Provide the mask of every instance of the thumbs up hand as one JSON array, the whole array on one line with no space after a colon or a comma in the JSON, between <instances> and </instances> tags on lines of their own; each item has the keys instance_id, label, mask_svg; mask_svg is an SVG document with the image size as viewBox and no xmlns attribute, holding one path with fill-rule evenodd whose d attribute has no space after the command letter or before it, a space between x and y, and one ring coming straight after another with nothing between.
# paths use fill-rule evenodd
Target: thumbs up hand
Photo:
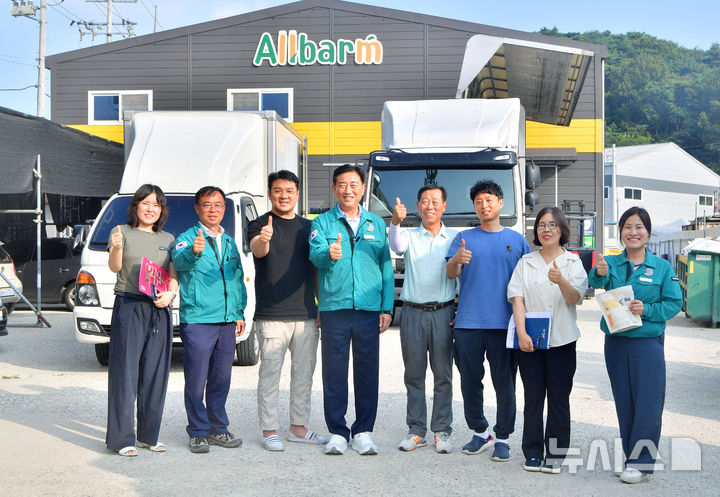
<instances>
[{"instance_id":1,"label":"thumbs up hand","mask_svg":"<svg viewBox=\"0 0 720 497\"><path fill-rule=\"evenodd\" d=\"M452 258L453 262L464 265L469 264L472 258L472 251L465 248L465 239L462 239L460 247L457 252Z\"/></svg>"},{"instance_id":2,"label":"thumbs up hand","mask_svg":"<svg viewBox=\"0 0 720 497\"><path fill-rule=\"evenodd\" d=\"M392 224L397 226L406 218L407 214L407 210L404 204L403 205L398 197L396 197L396 203L394 209L393 215L391 220Z\"/></svg>"},{"instance_id":3,"label":"thumbs up hand","mask_svg":"<svg viewBox=\"0 0 720 497\"><path fill-rule=\"evenodd\" d=\"M553 267L549 270L548 275L549 280L553 283L558 284L559 284L563 277L560 271L556 262L557 261L553 261Z\"/></svg>"},{"instance_id":4,"label":"thumbs up hand","mask_svg":"<svg viewBox=\"0 0 720 497\"><path fill-rule=\"evenodd\" d=\"M269 243L273 235L272 215L268 215L268 224L263 227L260 232L260 240L264 243Z\"/></svg>"},{"instance_id":5,"label":"thumbs up hand","mask_svg":"<svg viewBox=\"0 0 720 497\"><path fill-rule=\"evenodd\" d=\"M198 236L194 238L192 250L195 255L201 254L204 250L206 242L202 229L198 229Z\"/></svg>"},{"instance_id":6,"label":"thumbs up hand","mask_svg":"<svg viewBox=\"0 0 720 497\"><path fill-rule=\"evenodd\" d=\"M599 276L603 276L607 275L608 271L608 267L607 263L604 258L600 252L596 252L597 254L596 270L596 274Z\"/></svg>"},{"instance_id":7,"label":"thumbs up hand","mask_svg":"<svg viewBox=\"0 0 720 497\"><path fill-rule=\"evenodd\" d=\"M116 250L121 250L123 247L123 237L120 225L118 225L114 231L111 236L111 246Z\"/></svg>"},{"instance_id":8,"label":"thumbs up hand","mask_svg":"<svg viewBox=\"0 0 720 497\"><path fill-rule=\"evenodd\" d=\"M342 238L342 234L338 233L337 240L333 243L329 245L329 253L331 260L339 260L342 256L342 248L341 244Z\"/></svg>"}]
</instances>

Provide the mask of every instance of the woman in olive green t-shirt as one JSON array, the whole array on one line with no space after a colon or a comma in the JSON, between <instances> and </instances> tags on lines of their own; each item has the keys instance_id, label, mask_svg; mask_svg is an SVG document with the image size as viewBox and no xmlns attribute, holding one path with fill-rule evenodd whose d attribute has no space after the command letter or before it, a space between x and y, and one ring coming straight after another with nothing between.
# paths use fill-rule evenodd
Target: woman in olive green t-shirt
<instances>
[{"instance_id":1,"label":"woman in olive green t-shirt","mask_svg":"<svg viewBox=\"0 0 720 497\"><path fill-rule=\"evenodd\" d=\"M108 242L109 267L117 276L111 330L109 362L107 447L123 456L137 456L136 445L157 452L164 452L166 447L158 438L167 387L172 347L172 320L170 310L178 288L177 276L169 255L175 241L172 235L161 230L169 215L165 195L158 186L145 184L136 191L128 210L128 223L113 229ZM168 289L151 297L140 291L139 281L143 256L163 268L169 275ZM134 410L137 400L137 439L134 428Z\"/></svg>"}]
</instances>

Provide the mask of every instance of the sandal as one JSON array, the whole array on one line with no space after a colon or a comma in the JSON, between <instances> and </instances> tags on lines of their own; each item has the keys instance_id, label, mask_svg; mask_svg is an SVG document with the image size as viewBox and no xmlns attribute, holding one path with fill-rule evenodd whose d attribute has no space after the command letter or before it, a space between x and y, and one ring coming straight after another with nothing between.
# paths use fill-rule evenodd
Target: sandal
<instances>
[{"instance_id":1,"label":"sandal","mask_svg":"<svg viewBox=\"0 0 720 497\"><path fill-rule=\"evenodd\" d=\"M165 444L159 441L154 445L151 445L143 442L137 441L137 444L139 447L146 448L153 452L158 452L158 453L167 451Z\"/></svg>"},{"instance_id":2,"label":"sandal","mask_svg":"<svg viewBox=\"0 0 720 497\"><path fill-rule=\"evenodd\" d=\"M119 455L127 457L135 457L139 454L137 454L137 449L133 446L127 446L122 448L117 451Z\"/></svg>"},{"instance_id":3,"label":"sandal","mask_svg":"<svg viewBox=\"0 0 720 497\"><path fill-rule=\"evenodd\" d=\"M324 437L316 433L309 429L307 431L304 437L298 437L290 433L286 440L292 442L307 443L314 444L325 444L329 441Z\"/></svg>"}]
</instances>

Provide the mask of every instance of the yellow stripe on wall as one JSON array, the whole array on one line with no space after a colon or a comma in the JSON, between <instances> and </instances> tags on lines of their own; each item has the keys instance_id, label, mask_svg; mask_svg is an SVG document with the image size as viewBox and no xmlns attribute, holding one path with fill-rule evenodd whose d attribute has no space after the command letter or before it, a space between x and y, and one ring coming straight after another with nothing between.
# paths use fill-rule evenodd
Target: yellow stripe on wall
<instances>
[{"instance_id":1,"label":"yellow stripe on wall","mask_svg":"<svg viewBox=\"0 0 720 497\"><path fill-rule=\"evenodd\" d=\"M122 125L67 125L67 127L73 128L103 138L120 143L124 143L124 131Z\"/></svg>"},{"instance_id":2,"label":"yellow stripe on wall","mask_svg":"<svg viewBox=\"0 0 720 497\"><path fill-rule=\"evenodd\" d=\"M526 121L526 148L575 148L578 153L602 153L603 137L602 119L573 119L568 127L564 126L553 125L531 121Z\"/></svg>"},{"instance_id":3,"label":"yellow stripe on wall","mask_svg":"<svg viewBox=\"0 0 720 497\"><path fill-rule=\"evenodd\" d=\"M292 123L293 128L308 139L308 155L366 155L375 150L379 150L381 145L381 129L379 121L361 121L359 122L298 122Z\"/></svg>"},{"instance_id":4,"label":"yellow stripe on wall","mask_svg":"<svg viewBox=\"0 0 720 497\"><path fill-rule=\"evenodd\" d=\"M377 121L360 121L358 122L300 122L292 123L292 128L308 138L308 155L366 155L381 148L381 123ZM568 127L547 124L530 121L526 121L526 148L575 148L578 153L602 153L603 135L602 119L574 119ZM68 126L110 140L123 143L123 125L70 125Z\"/></svg>"}]
</instances>

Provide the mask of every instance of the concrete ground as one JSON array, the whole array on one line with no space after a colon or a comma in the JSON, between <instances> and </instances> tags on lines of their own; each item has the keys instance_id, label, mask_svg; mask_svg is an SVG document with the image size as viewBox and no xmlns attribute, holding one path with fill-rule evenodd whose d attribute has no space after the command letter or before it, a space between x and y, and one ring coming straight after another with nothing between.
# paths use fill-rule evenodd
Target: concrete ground
<instances>
[{"instance_id":1,"label":"concrete ground","mask_svg":"<svg viewBox=\"0 0 720 497\"><path fill-rule=\"evenodd\" d=\"M245 440L241 449L211 448L209 455L190 454L186 443L181 350L174 354L161 437L168 447L168 453L157 454L141 449L137 458L123 458L104 448L107 370L97 364L92 347L74 341L71 313L50 310L46 316L53 328L31 328L36 318L28 311L17 311L10 316L9 336L0 338L0 496L145 496L166 495L183 496L266 495L279 496L352 495L664 495L717 495L720 478L720 330L705 328L680 314L669 323L665 345L667 364L667 391L660 451L666 468L639 485L623 485L608 467L614 458L617 422L603 357L603 338L598 326L600 314L595 301L587 301L578 311L582 337L578 343L578 366L571 401L573 443L580 453L576 470L554 475L523 472L520 445L522 421L522 386L518 377L518 413L515 432L511 437L511 462L493 463L487 453L470 457L458 450L472 437L464 422L458 376L455 372L453 454L437 455L430 446L405 454L395 447L406 433L403 370L397 328L392 328L381 337L380 394L378 416L373 438L379 447L380 455L362 457L350 449L343 456L324 456L321 446L285 443L286 452L270 453L261 448L256 407L257 367L235 367L228 403L232 431ZM319 362L313 390L311 428L325 435ZM286 363L281 386L281 420L287 421L289 373ZM496 404L490 381L486 381L487 416L494 423ZM427 393L430 398L432 382L429 374ZM589 454L595 463L587 468ZM353 419L351 395L349 421ZM279 433L287 436L286 424Z\"/></svg>"}]
</instances>

